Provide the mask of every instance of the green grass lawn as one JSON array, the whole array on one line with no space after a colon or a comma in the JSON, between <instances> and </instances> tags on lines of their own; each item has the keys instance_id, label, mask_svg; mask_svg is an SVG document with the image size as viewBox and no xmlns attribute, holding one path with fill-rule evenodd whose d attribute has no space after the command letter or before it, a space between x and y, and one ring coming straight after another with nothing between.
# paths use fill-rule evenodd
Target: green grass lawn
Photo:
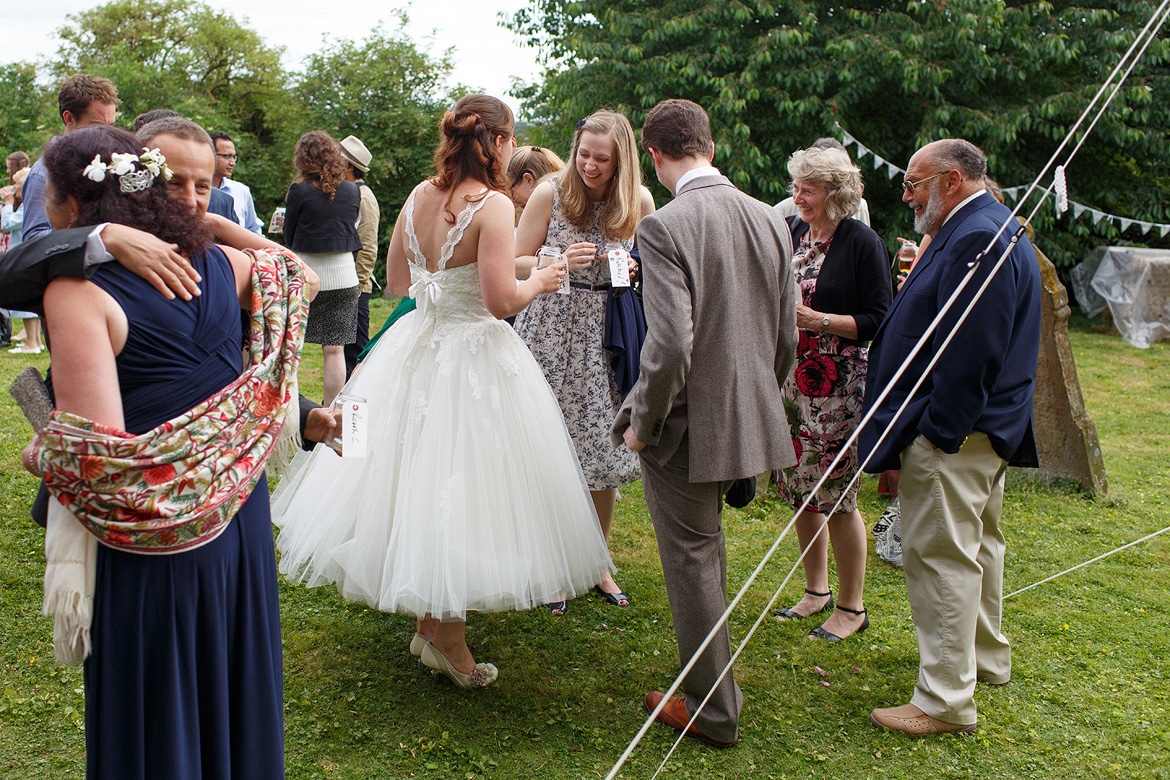
<instances>
[{"instance_id":1,"label":"green grass lawn","mask_svg":"<svg viewBox=\"0 0 1170 780\"><path fill-rule=\"evenodd\" d=\"M878 731L866 719L871 708L908 702L916 676L917 649L901 572L871 557L866 594L871 630L837 646L804 639L813 623L765 623L735 667L746 698L739 746L721 752L687 739L661 775L672 778L1170 778L1170 537L1169 533L1005 602L1005 630L1014 647L1013 680L1003 688L978 688L979 731L971 737L916 741ZM310 590L281 583L285 673L287 774L289 778L593 778L605 776L643 721L642 694L671 683L679 664L652 528L637 483L622 490L611 548L633 606L620 611L589 595L575 600L561 619L542 610L472 617L468 634L477 656L500 667L499 682L483 692L464 692L423 672L407 652L414 622L345 602L330 588ZM1089 498L1044 487L1012 472L1004 513L1008 593L1170 524L1170 345L1138 350L1082 321L1072 336L1087 408L1098 425L1110 486L1108 496ZM79 778L84 767L83 693L81 669L53 663L50 620L40 615L44 534L26 516L37 483L20 469L17 455L31 432L6 392L0 410L0 778ZM737 591L789 518L792 511L773 497L726 513L730 591ZM732 620L733 641L744 634L798 556L793 535ZM656 724L621 773L626 778L650 778L675 734ZM302 386L310 396L320 392L320 349L306 346ZM45 368L48 357L0 355L2 387L28 362ZM884 506L869 478L862 487L862 510L871 525ZM798 572L780 596L784 606L797 600L803 581ZM373 320L381 323L391 307L377 300Z\"/></svg>"}]
</instances>

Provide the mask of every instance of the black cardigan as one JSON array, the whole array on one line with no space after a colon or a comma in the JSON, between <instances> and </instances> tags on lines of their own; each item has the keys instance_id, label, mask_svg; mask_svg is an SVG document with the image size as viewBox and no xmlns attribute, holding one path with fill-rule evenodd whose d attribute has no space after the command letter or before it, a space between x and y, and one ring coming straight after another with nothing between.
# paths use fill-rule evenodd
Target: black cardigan
<instances>
[{"instance_id":1,"label":"black cardigan","mask_svg":"<svg viewBox=\"0 0 1170 780\"><path fill-rule=\"evenodd\" d=\"M888 251L879 236L865 224L852 218L846 218L837 227L817 278L812 304L812 309L825 313L851 315L856 319L859 342L867 342L873 338L892 300L893 292ZM809 225L797 216L787 217L793 238L794 246L798 246L802 236L809 230Z\"/></svg>"},{"instance_id":2,"label":"black cardigan","mask_svg":"<svg viewBox=\"0 0 1170 780\"><path fill-rule=\"evenodd\" d=\"M332 203L326 194L309 182L297 182L291 185L287 196L284 229L285 246L296 252L325 253L358 251L362 246L355 227L359 216L360 188L352 182L342 181L338 186Z\"/></svg>"}]
</instances>

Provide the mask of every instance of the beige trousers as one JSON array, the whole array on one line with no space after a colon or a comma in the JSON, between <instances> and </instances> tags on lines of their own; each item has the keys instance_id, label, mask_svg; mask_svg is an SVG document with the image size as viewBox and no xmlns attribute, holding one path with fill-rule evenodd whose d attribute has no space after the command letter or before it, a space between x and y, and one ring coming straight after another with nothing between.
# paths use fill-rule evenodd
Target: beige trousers
<instances>
[{"instance_id":1,"label":"beige trousers","mask_svg":"<svg viewBox=\"0 0 1170 780\"><path fill-rule=\"evenodd\" d=\"M932 717L955 724L975 724L977 719L973 696L977 678L993 683L1007 683L1011 672L1010 644L1001 632L1004 541L999 525L1002 508L1006 462L995 452L985 434L973 433L955 455L937 449L921 435L901 454L902 472L899 486L905 576L920 653L919 676L911 702Z\"/></svg>"}]
</instances>

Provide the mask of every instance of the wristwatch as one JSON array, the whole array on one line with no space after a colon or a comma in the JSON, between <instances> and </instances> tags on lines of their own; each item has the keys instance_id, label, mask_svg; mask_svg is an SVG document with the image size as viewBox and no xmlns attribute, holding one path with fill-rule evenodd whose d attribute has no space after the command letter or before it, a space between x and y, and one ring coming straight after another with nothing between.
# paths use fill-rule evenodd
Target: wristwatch
<instances>
[{"instance_id":1,"label":"wristwatch","mask_svg":"<svg viewBox=\"0 0 1170 780\"><path fill-rule=\"evenodd\" d=\"M822 332L826 332L829 325L829 318L828 314L824 314L821 321L822 327Z\"/></svg>"}]
</instances>

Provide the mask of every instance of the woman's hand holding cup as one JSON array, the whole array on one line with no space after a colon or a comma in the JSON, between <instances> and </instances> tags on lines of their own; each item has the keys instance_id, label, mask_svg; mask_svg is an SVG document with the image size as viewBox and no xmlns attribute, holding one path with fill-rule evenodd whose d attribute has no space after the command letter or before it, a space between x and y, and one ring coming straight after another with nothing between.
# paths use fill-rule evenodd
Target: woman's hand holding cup
<instances>
[{"instance_id":1,"label":"woman's hand holding cup","mask_svg":"<svg viewBox=\"0 0 1170 780\"><path fill-rule=\"evenodd\" d=\"M530 279L536 279L540 293L552 293L558 290L567 272L566 265L563 261L551 264L542 268L534 269L531 274Z\"/></svg>"},{"instance_id":2,"label":"woman's hand holding cup","mask_svg":"<svg viewBox=\"0 0 1170 780\"><path fill-rule=\"evenodd\" d=\"M597 245L592 243L584 242L570 244L565 254L568 261L568 268L572 270L587 268L593 264L597 254Z\"/></svg>"}]
</instances>

